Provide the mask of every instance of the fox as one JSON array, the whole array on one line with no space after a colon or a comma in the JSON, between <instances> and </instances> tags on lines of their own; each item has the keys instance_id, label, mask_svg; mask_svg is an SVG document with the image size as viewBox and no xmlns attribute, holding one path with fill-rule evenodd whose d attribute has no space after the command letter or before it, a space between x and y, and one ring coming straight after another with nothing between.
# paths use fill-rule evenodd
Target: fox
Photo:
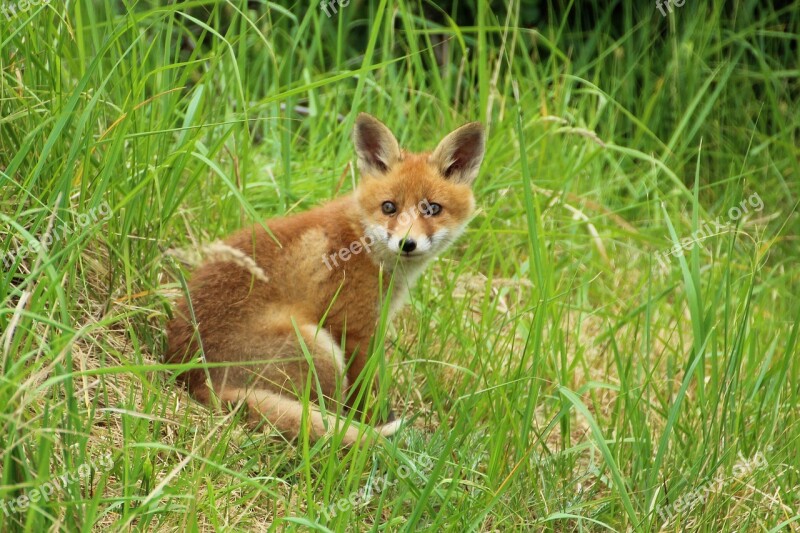
<instances>
[{"instance_id":1,"label":"fox","mask_svg":"<svg viewBox=\"0 0 800 533\"><path fill-rule=\"evenodd\" d=\"M377 376L365 381L361 375L370 359L370 343L380 322L382 305L388 305L390 318L402 307L423 270L464 232L476 208L472 186L479 173L485 150L485 133L481 122L469 122L446 135L432 152L413 153L402 149L390 129L371 114L359 113L354 123L352 138L360 179L352 192L304 212L266 220L235 233L207 249L203 263L189 276L188 295L179 299L167 325L167 363L203 362L177 376L197 401L207 405L244 405L252 425L266 422L287 439L299 438L305 430L314 441L338 432L344 446L393 436L402 425L403 419L376 420L376 414L361 411L359 388L377 389ZM365 425L352 423L344 427L332 406L341 406L340 413L354 410L369 422Z\"/></svg>"}]
</instances>

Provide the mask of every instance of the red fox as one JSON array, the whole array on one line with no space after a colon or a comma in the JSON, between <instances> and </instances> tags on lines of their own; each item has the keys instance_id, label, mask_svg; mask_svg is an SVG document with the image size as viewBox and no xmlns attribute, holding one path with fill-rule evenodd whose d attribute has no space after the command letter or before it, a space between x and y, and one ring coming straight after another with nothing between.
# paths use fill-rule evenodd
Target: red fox
<instances>
[{"instance_id":1,"label":"red fox","mask_svg":"<svg viewBox=\"0 0 800 533\"><path fill-rule=\"evenodd\" d=\"M404 152L389 129L374 117L361 112L355 123L353 138L361 180L354 192L303 213L265 221L269 234L261 224L241 231L207 250L205 263L197 269L188 285L190 301L180 300L167 329L169 363L185 363L201 354L209 368L190 369L180 376L196 399L210 405L213 393L224 403L246 403L253 424L265 419L288 439L298 437L304 416L303 391L311 383L307 393L315 405L309 407L306 426L314 440L329 434L336 428L335 405L356 410L353 387L369 359L368 346L380 318L381 300L388 300L390 314L398 310L424 267L460 235L471 218L475 204L471 186L478 173L486 147L483 125L470 122L447 135L431 154ZM355 424L348 426L341 440L348 445L395 433L402 421L397 419L361 433ZM325 411L315 406L324 401ZM387 294L393 277L392 294Z\"/></svg>"}]
</instances>

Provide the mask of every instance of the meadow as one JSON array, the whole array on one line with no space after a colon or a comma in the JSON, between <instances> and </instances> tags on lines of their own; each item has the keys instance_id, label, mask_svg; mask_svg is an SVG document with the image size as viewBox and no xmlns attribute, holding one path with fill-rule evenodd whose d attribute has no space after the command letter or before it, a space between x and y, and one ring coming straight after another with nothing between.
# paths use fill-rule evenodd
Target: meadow
<instances>
[{"instance_id":1,"label":"meadow","mask_svg":"<svg viewBox=\"0 0 800 533\"><path fill-rule=\"evenodd\" d=\"M362 1L329 2L52 0L0 2L0 476L0 531L800 531L800 292L798 203L800 187L800 2L693 1L661 10L654 2ZM409 422L398 435L378 445L343 448L336 437L288 442L275 432L247 428L242 410L211 410L193 401L175 380L183 366L164 364L165 325L203 246L260 220L304 210L352 190L358 179L350 133L361 110L382 119L409 150L432 149L443 135L465 122L480 120L488 130L487 152L475 190L479 210L459 242L431 266L396 319L379 325L374 344L374 369L389 386L384 400Z\"/></svg>"}]
</instances>

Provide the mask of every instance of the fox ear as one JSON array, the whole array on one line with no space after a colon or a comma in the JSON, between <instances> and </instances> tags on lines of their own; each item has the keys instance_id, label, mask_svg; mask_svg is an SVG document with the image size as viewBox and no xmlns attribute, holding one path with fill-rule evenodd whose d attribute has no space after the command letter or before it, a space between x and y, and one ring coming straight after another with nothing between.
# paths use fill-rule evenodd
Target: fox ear
<instances>
[{"instance_id":1,"label":"fox ear","mask_svg":"<svg viewBox=\"0 0 800 533\"><path fill-rule=\"evenodd\" d=\"M360 172L364 175L380 176L387 173L390 169L401 157L399 144L390 130L381 122L369 114L360 113L355 122L353 137Z\"/></svg>"},{"instance_id":2,"label":"fox ear","mask_svg":"<svg viewBox=\"0 0 800 533\"><path fill-rule=\"evenodd\" d=\"M441 141L431 156L431 161L439 170L442 176L455 182L471 185L477 176L485 151L485 137L483 125L478 122L473 122L464 125L450 133Z\"/></svg>"}]
</instances>

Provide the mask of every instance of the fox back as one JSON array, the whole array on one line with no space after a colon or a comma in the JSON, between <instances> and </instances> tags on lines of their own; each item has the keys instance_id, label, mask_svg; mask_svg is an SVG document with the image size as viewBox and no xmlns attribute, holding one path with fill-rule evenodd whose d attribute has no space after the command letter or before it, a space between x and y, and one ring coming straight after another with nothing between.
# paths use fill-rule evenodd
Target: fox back
<instances>
[{"instance_id":1,"label":"fox back","mask_svg":"<svg viewBox=\"0 0 800 533\"><path fill-rule=\"evenodd\" d=\"M480 123L468 123L445 137L432 153L405 153L387 127L371 116L361 113L356 120L353 136L361 180L354 192L301 214L267 220L206 248L205 260L189 281L189 299L179 301L168 327L168 362L188 362L199 356L209 367L192 369L180 375L195 398L209 404L214 394L224 402L247 404L253 423L265 419L288 437L298 436L305 411L299 399L306 393L315 403L356 408L354 386L367 362L369 343L379 319L382 302L388 300L391 312L398 310L423 268L462 233L474 210L472 186L484 154L484 133ZM306 424L315 439L329 432L337 422L334 416L313 408ZM347 445L375 436L350 425L342 438ZM379 434L390 435L401 425L398 420L379 427Z\"/></svg>"}]
</instances>

